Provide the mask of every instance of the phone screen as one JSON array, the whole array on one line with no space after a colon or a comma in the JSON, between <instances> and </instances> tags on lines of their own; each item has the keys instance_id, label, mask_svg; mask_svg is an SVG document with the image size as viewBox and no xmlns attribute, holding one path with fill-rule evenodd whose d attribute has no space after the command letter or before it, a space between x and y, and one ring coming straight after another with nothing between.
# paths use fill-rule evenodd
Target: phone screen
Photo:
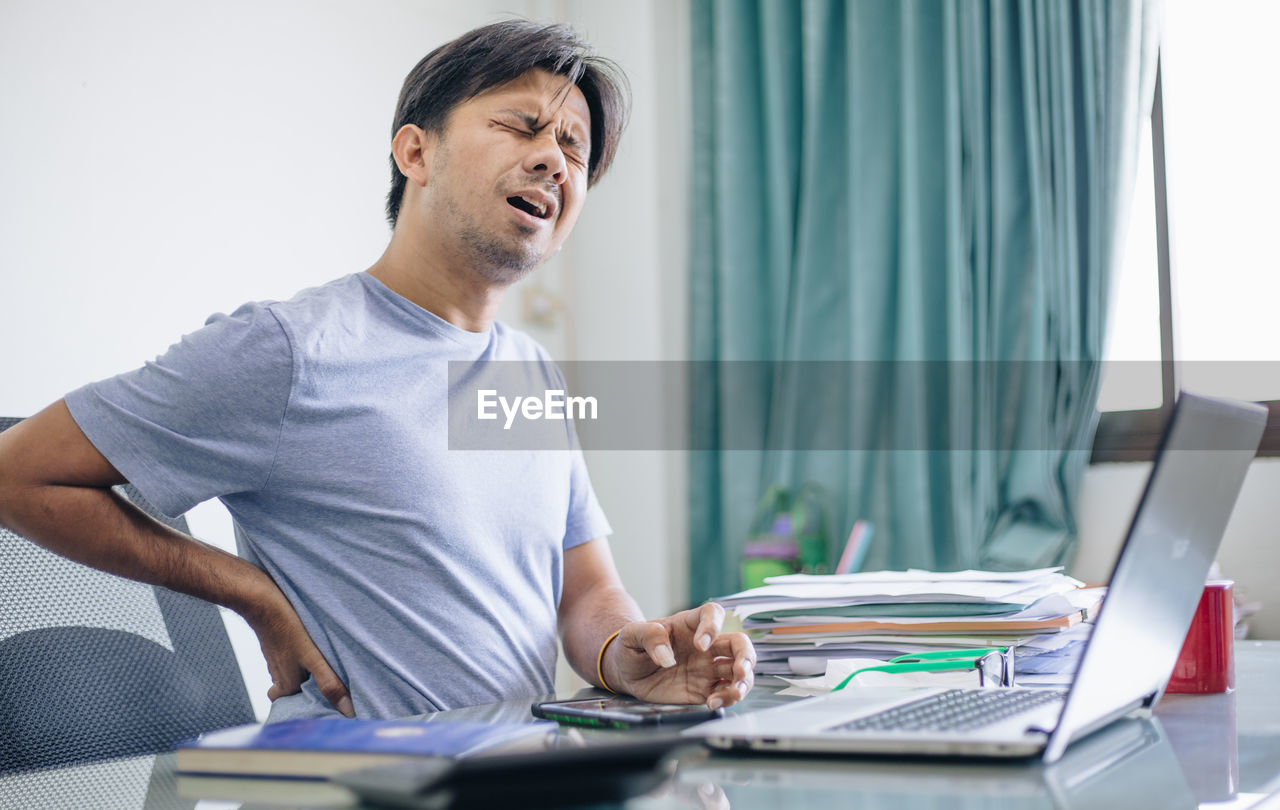
<instances>
[{"instance_id":1,"label":"phone screen","mask_svg":"<svg viewBox=\"0 0 1280 810\"><path fill-rule=\"evenodd\" d=\"M723 709L713 710L701 705L667 704L646 703L629 697L615 697L578 699L542 702L532 705L532 711L535 716L563 723L606 728L626 728L643 725L672 724L691 724L718 717L723 714Z\"/></svg>"}]
</instances>

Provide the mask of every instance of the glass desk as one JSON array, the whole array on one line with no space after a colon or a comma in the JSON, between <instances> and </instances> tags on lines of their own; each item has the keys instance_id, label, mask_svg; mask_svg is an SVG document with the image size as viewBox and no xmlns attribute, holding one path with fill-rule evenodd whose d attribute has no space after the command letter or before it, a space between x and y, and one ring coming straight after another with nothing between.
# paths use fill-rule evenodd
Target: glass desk
<instances>
[{"instance_id":1,"label":"glass desk","mask_svg":"<svg viewBox=\"0 0 1280 810\"><path fill-rule=\"evenodd\" d=\"M668 782L648 795L625 803L628 810L703 809L764 810L814 808L920 808L994 810L1101 808L1280 808L1280 797L1264 798L1280 787L1280 641L1245 641L1236 647L1236 689L1229 694L1198 696L1167 695L1150 719L1131 718L1073 746L1062 761L1046 768L1035 762L931 761L878 758L815 759L694 753L679 759ZM244 793L245 780L192 779L175 775L172 753L0 776L0 810L99 808L154 810L225 810L274 807L353 807L353 796L327 783L289 785L271 781L265 790ZM531 721L528 699L431 715L429 722L482 719L509 722ZM761 708L786 700L758 687L741 709Z\"/></svg>"}]
</instances>

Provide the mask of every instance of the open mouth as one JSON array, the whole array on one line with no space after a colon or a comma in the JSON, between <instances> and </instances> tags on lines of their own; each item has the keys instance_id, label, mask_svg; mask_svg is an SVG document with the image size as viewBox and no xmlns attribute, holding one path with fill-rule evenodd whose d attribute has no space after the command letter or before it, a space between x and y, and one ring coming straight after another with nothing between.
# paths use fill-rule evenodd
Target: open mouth
<instances>
[{"instance_id":1,"label":"open mouth","mask_svg":"<svg viewBox=\"0 0 1280 810\"><path fill-rule=\"evenodd\" d=\"M547 203L529 199L520 195L516 195L507 198L507 202L514 207L538 219L547 219L550 215L550 207Z\"/></svg>"}]
</instances>

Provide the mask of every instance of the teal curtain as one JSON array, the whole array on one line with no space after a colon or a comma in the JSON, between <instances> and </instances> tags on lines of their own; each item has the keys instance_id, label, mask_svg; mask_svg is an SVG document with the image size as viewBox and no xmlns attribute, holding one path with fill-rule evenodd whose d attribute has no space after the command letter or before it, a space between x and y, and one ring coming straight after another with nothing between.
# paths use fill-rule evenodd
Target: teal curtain
<instances>
[{"instance_id":1,"label":"teal curtain","mask_svg":"<svg viewBox=\"0 0 1280 810\"><path fill-rule=\"evenodd\" d=\"M1153 89L1159 6L1142 0L693 0L694 139L690 349L699 371L689 377L695 451L691 458L691 599L696 601L737 589L741 554L756 500L769 484L821 483L831 499L834 560L854 519L867 517L877 528L867 567L1015 568L1068 562L1075 536L1073 512L1092 438L1108 286L1131 190L1141 128ZM827 380L820 403L810 401L814 360ZM921 385L903 385L910 370L929 369ZM748 375L738 361L773 361ZM830 448L812 442L814 435L833 437Z\"/></svg>"}]
</instances>

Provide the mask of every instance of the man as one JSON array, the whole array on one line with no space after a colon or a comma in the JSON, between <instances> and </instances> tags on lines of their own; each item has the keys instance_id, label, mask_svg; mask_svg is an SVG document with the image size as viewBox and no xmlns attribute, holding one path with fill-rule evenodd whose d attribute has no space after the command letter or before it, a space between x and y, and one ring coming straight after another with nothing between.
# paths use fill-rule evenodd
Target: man
<instances>
[{"instance_id":1,"label":"man","mask_svg":"<svg viewBox=\"0 0 1280 810\"><path fill-rule=\"evenodd\" d=\"M573 228L589 186L605 172L617 147L625 110L623 81L607 62L591 56L569 28L512 21L480 28L430 53L410 74L400 95L392 139L393 185L387 201L393 239L375 266L282 302L245 305L230 316L218 315L144 368L80 389L0 436L0 523L63 555L118 574L183 591L236 610L257 633L273 682L271 720L327 714L397 716L552 691L557 628L570 664L593 684L655 701L730 705L751 688L754 651L744 635L719 633L724 611L713 604L648 623L622 587L604 537L610 533L578 452L460 452L447 449L448 364L548 360L533 340L493 320L504 290L559 249ZM152 521L108 489L127 479L169 514L218 496L235 518L239 556L228 554Z\"/></svg>"}]
</instances>

